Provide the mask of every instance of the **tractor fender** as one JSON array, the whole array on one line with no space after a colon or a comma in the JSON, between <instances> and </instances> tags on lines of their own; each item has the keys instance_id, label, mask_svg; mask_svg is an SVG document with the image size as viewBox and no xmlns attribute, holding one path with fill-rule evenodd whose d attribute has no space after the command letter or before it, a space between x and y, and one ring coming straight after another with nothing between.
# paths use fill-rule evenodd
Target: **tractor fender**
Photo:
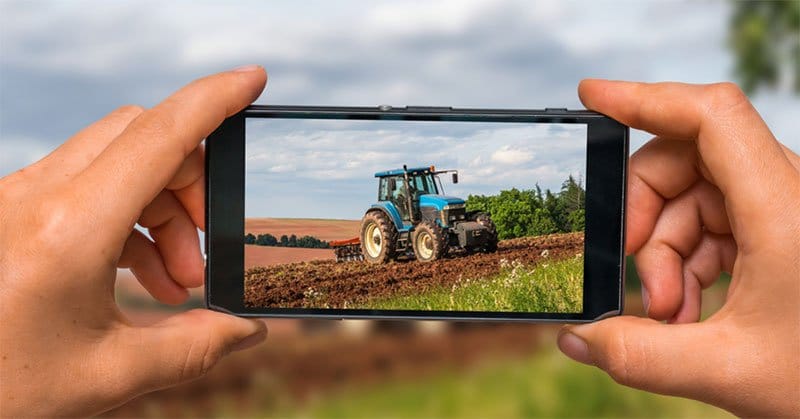
<instances>
[{"instance_id":1,"label":"tractor fender","mask_svg":"<svg viewBox=\"0 0 800 419\"><path fill-rule=\"evenodd\" d=\"M387 205L383 204L374 204L364 213L366 214L375 211L381 211L391 220L395 227L398 232L404 232L409 230L409 228L405 227L399 214L396 209L392 206Z\"/></svg>"}]
</instances>

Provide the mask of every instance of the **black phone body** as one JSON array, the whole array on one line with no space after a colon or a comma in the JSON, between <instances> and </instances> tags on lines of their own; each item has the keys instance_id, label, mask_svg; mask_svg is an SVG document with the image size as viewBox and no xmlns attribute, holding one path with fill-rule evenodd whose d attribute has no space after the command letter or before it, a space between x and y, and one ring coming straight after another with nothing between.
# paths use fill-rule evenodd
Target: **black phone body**
<instances>
[{"instance_id":1,"label":"black phone body","mask_svg":"<svg viewBox=\"0 0 800 419\"><path fill-rule=\"evenodd\" d=\"M394 319L483 320L562 322L589 322L622 313L624 300L624 259L626 183L629 133L628 127L608 117L591 111L558 109L530 110L500 109L464 109L444 107L389 107L268 106L254 105L227 119L206 140L206 228L205 242L206 260L205 301L207 308L243 316L262 317L296 317ZM585 127L585 225L582 235L582 287L579 310L528 311L443 309L415 309L368 306L308 306L255 305L245 301L245 223L247 132L248 121L262 120L275 124L278 119L285 125L298 120L333 121L369 121L377 126L386 122L421 122L435 125L442 122L508 124L538 124L577 125ZM408 267L425 262L405 261ZM397 183L403 183L402 173L398 172ZM368 263L361 261L341 263ZM305 292L297 289L294 294Z\"/></svg>"}]
</instances>

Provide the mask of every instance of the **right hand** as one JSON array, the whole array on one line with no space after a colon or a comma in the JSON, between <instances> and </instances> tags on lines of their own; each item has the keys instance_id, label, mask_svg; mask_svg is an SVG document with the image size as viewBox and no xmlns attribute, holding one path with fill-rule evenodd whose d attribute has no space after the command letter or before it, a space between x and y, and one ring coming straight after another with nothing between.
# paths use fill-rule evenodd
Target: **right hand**
<instances>
[{"instance_id":1,"label":"right hand","mask_svg":"<svg viewBox=\"0 0 800 419\"><path fill-rule=\"evenodd\" d=\"M746 97L734 84L692 85L673 83L651 84L587 80L580 84L579 95L587 108L600 112L628 125L658 135L631 157L628 188L626 252L634 255L643 286L643 299L649 319L624 316L584 325L566 327L559 336L559 346L570 358L602 368L620 383L645 390L701 400L743 416L800 416L800 157L779 143ZM701 290L712 285L722 271L732 273L726 305L706 320L700 323Z\"/></svg>"}]
</instances>

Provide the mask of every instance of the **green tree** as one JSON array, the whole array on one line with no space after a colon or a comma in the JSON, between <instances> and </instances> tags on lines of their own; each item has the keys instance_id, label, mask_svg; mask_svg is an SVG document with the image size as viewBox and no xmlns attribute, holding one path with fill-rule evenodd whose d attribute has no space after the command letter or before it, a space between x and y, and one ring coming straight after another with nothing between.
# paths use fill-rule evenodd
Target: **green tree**
<instances>
[{"instance_id":1,"label":"green tree","mask_svg":"<svg viewBox=\"0 0 800 419\"><path fill-rule=\"evenodd\" d=\"M579 179L577 180L571 175L569 175L568 179L563 182L559 197L562 200L564 209L568 214L574 211L585 207L585 191Z\"/></svg>"},{"instance_id":2,"label":"green tree","mask_svg":"<svg viewBox=\"0 0 800 419\"><path fill-rule=\"evenodd\" d=\"M533 236L551 234L559 231L549 211L545 208L536 208L533 212L533 216L531 217L530 224L526 236Z\"/></svg>"},{"instance_id":3,"label":"green tree","mask_svg":"<svg viewBox=\"0 0 800 419\"><path fill-rule=\"evenodd\" d=\"M274 246L277 244L277 240L273 235L266 233L268 234L261 234L257 236L255 244L263 246Z\"/></svg>"},{"instance_id":4,"label":"green tree","mask_svg":"<svg viewBox=\"0 0 800 419\"><path fill-rule=\"evenodd\" d=\"M256 243L256 236L251 233L249 233L245 235L244 242L246 244L252 245Z\"/></svg>"},{"instance_id":5,"label":"green tree","mask_svg":"<svg viewBox=\"0 0 800 419\"><path fill-rule=\"evenodd\" d=\"M732 1L733 12L729 25L728 43L735 56L735 73L743 90L748 93L753 93L763 85L774 87L785 77L792 84L795 93L800 93L800 0L746 1Z\"/></svg>"},{"instance_id":6,"label":"green tree","mask_svg":"<svg viewBox=\"0 0 800 419\"><path fill-rule=\"evenodd\" d=\"M568 217L569 227L569 231L585 231L585 209L578 209L578 210L571 212Z\"/></svg>"},{"instance_id":7,"label":"green tree","mask_svg":"<svg viewBox=\"0 0 800 419\"><path fill-rule=\"evenodd\" d=\"M549 234L559 232L583 231L585 224L585 192L580 177L569 176L562 184L561 191L554 193L548 189L543 191L537 184L534 189L528 190L513 189L500 191L497 195L488 196L482 195L469 195L466 201L468 211L481 211L489 213L497 227L498 237L502 239Z\"/></svg>"}]
</instances>

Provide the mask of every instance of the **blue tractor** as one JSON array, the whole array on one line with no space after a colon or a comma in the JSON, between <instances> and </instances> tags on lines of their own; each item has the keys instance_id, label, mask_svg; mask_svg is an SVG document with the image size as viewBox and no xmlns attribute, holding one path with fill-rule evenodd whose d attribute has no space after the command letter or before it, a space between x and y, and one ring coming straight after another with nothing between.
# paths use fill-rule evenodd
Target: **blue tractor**
<instances>
[{"instance_id":1,"label":"blue tractor","mask_svg":"<svg viewBox=\"0 0 800 419\"><path fill-rule=\"evenodd\" d=\"M463 249L466 253L479 252L491 253L497 250L498 238L495 226L488 214L475 211L467 213L464 199L444 195L440 175L451 172L453 184L458 183L458 173L454 170L437 171L434 166L414 168L403 168L374 173L379 180L378 201L369 208L362 219L359 238L362 258L370 263L385 263L400 257L412 256L424 263L442 258L452 249Z\"/></svg>"}]
</instances>

